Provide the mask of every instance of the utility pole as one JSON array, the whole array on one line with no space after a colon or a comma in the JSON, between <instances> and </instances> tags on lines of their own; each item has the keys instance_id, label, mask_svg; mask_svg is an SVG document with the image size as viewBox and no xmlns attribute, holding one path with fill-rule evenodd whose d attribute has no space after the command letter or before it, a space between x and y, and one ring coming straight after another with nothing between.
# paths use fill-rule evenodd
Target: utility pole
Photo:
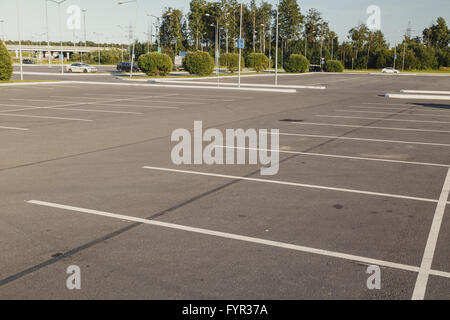
<instances>
[{"instance_id":1,"label":"utility pole","mask_svg":"<svg viewBox=\"0 0 450 320\"><path fill-rule=\"evenodd\" d=\"M83 12L84 26L84 45L86 51L87 48L87 38L86 34L87 36L86 23L86 15L87 9L83 9L82 12ZM81 61L83 57L83 54L81 51Z\"/></svg>"},{"instance_id":2,"label":"utility pole","mask_svg":"<svg viewBox=\"0 0 450 320\"><path fill-rule=\"evenodd\" d=\"M23 70L22 51L21 37L20 22L20 7L19 0L16 0L17 12L17 22L18 30L19 42L19 46L20 70L21 78L22 82L24 79L23 74Z\"/></svg>"},{"instance_id":3,"label":"utility pole","mask_svg":"<svg viewBox=\"0 0 450 320\"><path fill-rule=\"evenodd\" d=\"M275 74L275 86L279 85L278 84L278 54L279 28L279 8L280 2L279 0L277 1L276 20L276 49Z\"/></svg>"},{"instance_id":4,"label":"utility pole","mask_svg":"<svg viewBox=\"0 0 450 320\"><path fill-rule=\"evenodd\" d=\"M240 89L241 85L241 65L242 49L240 45L239 48L239 59L238 76L238 86ZM243 14L242 16L243 10L243 5L241 2L240 13L240 24L239 39L242 39L242 26Z\"/></svg>"}]
</instances>

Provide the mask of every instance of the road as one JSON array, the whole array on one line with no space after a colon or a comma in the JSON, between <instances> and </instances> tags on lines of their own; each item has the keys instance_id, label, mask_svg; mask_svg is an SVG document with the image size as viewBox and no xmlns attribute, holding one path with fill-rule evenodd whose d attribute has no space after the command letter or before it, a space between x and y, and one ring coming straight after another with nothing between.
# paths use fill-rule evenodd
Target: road
<instances>
[{"instance_id":1,"label":"road","mask_svg":"<svg viewBox=\"0 0 450 320\"><path fill-rule=\"evenodd\" d=\"M69 83L1 88L0 121L0 191L2 198L0 233L0 299L411 299L413 293L423 291L424 299L450 299L450 211L445 193L450 161L450 105L442 101L402 100L386 99L383 93L404 90L447 90L450 85L450 77L317 74L296 76L280 76L280 84L286 86L325 86L326 90L298 89L296 93L227 90L155 86L141 86L132 82L97 84ZM231 129L279 129L280 165L278 175L260 176L260 165L174 165L171 159L173 130L182 128L193 131L195 120L202 120L204 128ZM80 266L82 289L70 291L66 288L67 268L73 265ZM381 271L381 290L368 290L368 265L378 265ZM271 84L273 77L243 77L243 83ZM432 256L431 268L420 269L430 252ZM418 276L428 279L424 288L417 284ZM442 212L442 223L435 221Z\"/></svg>"}]
</instances>

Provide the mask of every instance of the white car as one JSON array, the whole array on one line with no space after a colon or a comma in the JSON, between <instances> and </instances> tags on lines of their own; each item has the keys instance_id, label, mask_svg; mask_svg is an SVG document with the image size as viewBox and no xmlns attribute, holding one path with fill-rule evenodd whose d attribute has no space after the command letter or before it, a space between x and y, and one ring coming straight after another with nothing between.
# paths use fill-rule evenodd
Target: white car
<instances>
[{"instance_id":1,"label":"white car","mask_svg":"<svg viewBox=\"0 0 450 320\"><path fill-rule=\"evenodd\" d=\"M380 72L385 73L390 73L399 74L400 72L400 71L395 69L391 67L389 67L382 69L382 71Z\"/></svg>"},{"instance_id":2,"label":"white car","mask_svg":"<svg viewBox=\"0 0 450 320\"><path fill-rule=\"evenodd\" d=\"M97 72L97 68L84 63L74 63L69 66L66 67L66 71L69 73L93 73Z\"/></svg>"}]
</instances>

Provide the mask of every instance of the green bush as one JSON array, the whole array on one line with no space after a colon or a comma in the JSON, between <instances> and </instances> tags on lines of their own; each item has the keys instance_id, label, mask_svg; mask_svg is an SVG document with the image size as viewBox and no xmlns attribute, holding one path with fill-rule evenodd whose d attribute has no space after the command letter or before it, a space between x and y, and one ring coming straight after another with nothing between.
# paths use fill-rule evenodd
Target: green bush
<instances>
[{"instance_id":1,"label":"green bush","mask_svg":"<svg viewBox=\"0 0 450 320\"><path fill-rule=\"evenodd\" d=\"M214 60L209 53L201 51L194 52L189 52L186 56L183 63L183 68L191 74L200 75L208 75L214 72Z\"/></svg>"},{"instance_id":2,"label":"green bush","mask_svg":"<svg viewBox=\"0 0 450 320\"><path fill-rule=\"evenodd\" d=\"M166 76L171 72L173 68L173 64L171 58L166 54L156 52L152 52L147 54L141 55L138 60L138 65L141 70L145 73L150 76L154 75L161 76Z\"/></svg>"},{"instance_id":3,"label":"green bush","mask_svg":"<svg viewBox=\"0 0 450 320\"><path fill-rule=\"evenodd\" d=\"M344 67L342 63L340 61L336 60L330 60L326 62L325 71L328 72L342 72L344 71Z\"/></svg>"},{"instance_id":4,"label":"green bush","mask_svg":"<svg viewBox=\"0 0 450 320\"><path fill-rule=\"evenodd\" d=\"M250 53L247 59L247 63L248 67L253 68L255 71L260 72L266 69L269 65L269 60L267 56L262 53Z\"/></svg>"},{"instance_id":5,"label":"green bush","mask_svg":"<svg viewBox=\"0 0 450 320\"><path fill-rule=\"evenodd\" d=\"M285 64L284 68L286 72L295 73L304 73L308 71L310 66L310 62L308 61L306 57L300 54L292 54L289 58L287 62Z\"/></svg>"},{"instance_id":6,"label":"green bush","mask_svg":"<svg viewBox=\"0 0 450 320\"><path fill-rule=\"evenodd\" d=\"M6 47L3 43L4 42L0 41L0 81L6 81L10 80L13 72L13 68L11 56L8 51Z\"/></svg>"},{"instance_id":7,"label":"green bush","mask_svg":"<svg viewBox=\"0 0 450 320\"><path fill-rule=\"evenodd\" d=\"M235 53L224 53L220 58L220 65L222 66L226 66L229 72L234 72L238 71L239 67L239 54ZM244 60L241 56L241 71L245 66Z\"/></svg>"}]
</instances>

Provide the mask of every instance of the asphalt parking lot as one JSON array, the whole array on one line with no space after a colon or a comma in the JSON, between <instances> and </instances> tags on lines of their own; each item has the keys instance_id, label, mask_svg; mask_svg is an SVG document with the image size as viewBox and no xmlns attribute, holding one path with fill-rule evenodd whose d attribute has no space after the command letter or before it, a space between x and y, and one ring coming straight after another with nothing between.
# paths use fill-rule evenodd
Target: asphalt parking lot
<instances>
[{"instance_id":1,"label":"asphalt parking lot","mask_svg":"<svg viewBox=\"0 0 450 320\"><path fill-rule=\"evenodd\" d=\"M178 87L73 83L0 87L0 190L3 205L0 211L0 299L411 299L413 292L422 290L425 299L450 299L450 209L444 186L450 167L450 102L386 99L383 94L404 89L447 90L450 86L450 77L329 74L308 74L294 76L280 76L279 83L285 86L326 86L326 90L298 89L296 93L241 91ZM205 128L230 129L280 129L280 169L276 176L260 176L259 165L174 165L171 160L171 133L178 128L193 130L195 120L202 120ZM82 289L71 291L66 288L66 268L75 264L81 268ZM368 265L378 265L381 269L381 290L369 290L366 285ZM242 78L243 83L271 84L273 76ZM417 277L430 275L424 289L417 284ZM441 222L435 219L437 210L446 210ZM431 252L431 268L422 268ZM437 237L436 246L429 246L432 237ZM231 84L236 78L221 79Z\"/></svg>"}]
</instances>

